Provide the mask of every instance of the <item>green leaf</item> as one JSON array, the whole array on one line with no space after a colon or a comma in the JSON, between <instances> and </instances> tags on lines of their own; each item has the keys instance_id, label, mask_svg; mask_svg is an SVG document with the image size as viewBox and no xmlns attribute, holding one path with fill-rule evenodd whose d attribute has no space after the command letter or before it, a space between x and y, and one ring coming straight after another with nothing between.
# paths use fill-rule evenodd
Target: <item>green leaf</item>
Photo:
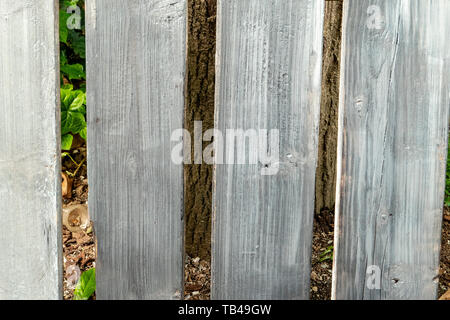
<instances>
[{"instance_id":1,"label":"green leaf","mask_svg":"<svg viewBox=\"0 0 450 320\"><path fill-rule=\"evenodd\" d=\"M61 50L60 59L60 64L62 65L66 65L68 62L67 56L65 50Z\"/></svg>"},{"instance_id":2,"label":"green leaf","mask_svg":"<svg viewBox=\"0 0 450 320\"><path fill-rule=\"evenodd\" d=\"M80 92L86 93L86 83L84 82L80 84L78 90L82 91Z\"/></svg>"},{"instance_id":3,"label":"green leaf","mask_svg":"<svg viewBox=\"0 0 450 320\"><path fill-rule=\"evenodd\" d=\"M73 5L78 5L76 4L80 1L78 0L60 0L60 6L62 10L66 10L69 7Z\"/></svg>"},{"instance_id":4,"label":"green leaf","mask_svg":"<svg viewBox=\"0 0 450 320\"><path fill-rule=\"evenodd\" d=\"M75 99L71 102L69 109L69 110L73 111L77 111L83 113L85 113L84 105L86 104L86 94L82 92L77 91L73 91L76 95Z\"/></svg>"},{"instance_id":5,"label":"green leaf","mask_svg":"<svg viewBox=\"0 0 450 320\"><path fill-rule=\"evenodd\" d=\"M84 68L85 60L84 11L85 0L58 0L60 8L59 13L60 23L59 27L60 35L60 46L61 50L60 57L61 85L61 138L63 150L69 150L73 142L73 135L78 134L85 139L87 135L86 120L86 86L85 84L86 76ZM69 11L68 7L79 6L82 20L81 30L70 29L67 24L74 12L78 13L78 9L71 8ZM69 80L72 84L63 84ZM74 84L75 84L78 90L74 90Z\"/></svg>"},{"instance_id":6,"label":"green leaf","mask_svg":"<svg viewBox=\"0 0 450 320\"><path fill-rule=\"evenodd\" d=\"M86 133L82 130L85 130L87 126L85 117L86 113L86 107L85 109L86 99L86 94L80 90L72 90L73 87L70 85L66 85L61 90L61 134L65 135L69 133L76 134L83 132L84 135Z\"/></svg>"},{"instance_id":7,"label":"green leaf","mask_svg":"<svg viewBox=\"0 0 450 320\"><path fill-rule=\"evenodd\" d=\"M73 90L69 88L65 89L61 89L61 95L62 111L77 111L85 114L85 110L84 106L86 103L86 95L83 91L79 90Z\"/></svg>"},{"instance_id":8,"label":"green leaf","mask_svg":"<svg viewBox=\"0 0 450 320\"><path fill-rule=\"evenodd\" d=\"M78 32L74 30L70 30L69 33L69 41L71 45L72 50L76 53L75 54L79 56L80 58L85 59L85 37Z\"/></svg>"},{"instance_id":9,"label":"green leaf","mask_svg":"<svg viewBox=\"0 0 450 320\"><path fill-rule=\"evenodd\" d=\"M74 291L74 300L87 300L94 294L96 289L96 285L95 268L83 272L77 285Z\"/></svg>"},{"instance_id":10,"label":"green leaf","mask_svg":"<svg viewBox=\"0 0 450 320\"><path fill-rule=\"evenodd\" d=\"M67 89L71 91L72 89L73 91L73 85L71 84L66 84L62 86L61 89L63 89L67 90Z\"/></svg>"},{"instance_id":11,"label":"green leaf","mask_svg":"<svg viewBox=\"0 0 450 320\"><path fill-rule=\"evenodd\" d=\"M87 127L83 129L79 132L80 137L85 140L87 140Z\"/></svg>"},{"instance_id":12,"label":"green leaf","mask_svg":"<svg viewBox=\"0 0 450 320\"><path fill-rule=\"evenodd\" d=\"M322 253L321 253L320 257L319 262L322 262L328 260L333 260L333 253L334 247L332 246L330 246L326 248L326 250Z\"/></svg>"},{"instance_id":13,"label":"green leaf","mask_svg":"<svg viewBox=\"0 0 450 320\"><path fill-rule=\"evenodd\" d=\"M61 9L59 12L59 28L60 42L67 44L69 44L67 42L69 33L69 29L67 27L67 21L70 16L64 9Z\"/></svg>"},{"instance_id":14,"label":"green leaf","mask_svg":"<svg viewBox=\"0 0 450 320\"><path fill-rule=\"evenodd\" d=\"M66 134L62 136L61 141L61 149L64 150L70 150L72 145L73 140L73 136L70 134ZM68 154L65 154L63 153L62 155L63 157Z\"/></svg>"},{"instance_id":15,"label":"green leaf","mask_svg":"<svg viewBox=\"0 0 450 320\"><path fill-rule=\"evenodd\" d=\"M61 113L61 127L62 135L64 135L68 133L78 134L79 133L87 126L85 118L83 114L78 112L65 111Z\"/></svg>"},{"instance_id":16,"label":"green leaf","mask_svg":"<svg viewBox=\"0 0 450 320\"><path fill-rule=\"evenodd\" d=\"M77 96L76 92L69 88L67 89L61 89L61 105L62 103L61 110L63 111L67 111L69 110L72 103L75 99Z\"/></svg>"},{"instance_id":17,"label":"green leaf","mask_svg":"<svg viewBox=\"0 0 450 320\"><path fill-rule=\"evenodd\" d=\"M71 64L61 65L61 72L69 78L69 80L85 80L86 78L86 74L85 74L83 66L81 64L77 64L69 65Z\"/></svg>"}]
</instances>

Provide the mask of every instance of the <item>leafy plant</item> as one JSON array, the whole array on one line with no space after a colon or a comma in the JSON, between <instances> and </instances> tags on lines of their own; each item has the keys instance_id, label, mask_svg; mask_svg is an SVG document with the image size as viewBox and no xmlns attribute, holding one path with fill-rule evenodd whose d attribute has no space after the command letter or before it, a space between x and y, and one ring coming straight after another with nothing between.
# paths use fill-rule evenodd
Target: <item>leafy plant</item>
<instances>
[{"instance_id":1,"label":"leafy plant","mask_svg":"<svg viewBox=\"0 0 450 320\"><path fill-rule=\"evenodd\" d=\"M96 287L96 283L95 268L86 271L82 273L80 278L74 291L74 300L87 300L95 293Z\"/></svg>"},{"instance_id":2,"label":"leafy plant","mask_svg":"<svg viewBox=\"0 0 450 320\"><path fill-rule=\"evenodd\" d=\"M332 246L330 246L326 248L326 250L322 253L321 253L320 257L319 262L322 262L328 260L333 260L333 253L334 247Z\"/></svg>"},{"instance_id":3,"label":"leafy plant","mask_svg":"<svg viewBox=\"0 0 450 320\"><path fill-rule=\"evenodd\" d=\"M85 83L86 78L85 69L85 40L84 17L84 0L60 0L60 9L59 13L60 21L60 60L61 82L62 87L61 92L61 144L62 150L70 150L73 140L75 134L79 134L83 139L86 139L86 106Z\"/></svg>"},{"instance_id":4,"label":"leafy plant","mask_svg":"<svg viewBox=\"0 0 450 320\"><path fill-rule=\"evenodd\" d=\"M70 150L73 140L73 134L79 134L84 139L86 139L87 130L87 126L85 117L86 113L86 94L80 90L73 90L72 85L67 85L61 89L61 121L62 147L61 145L62 150Z\"/></svg>"},{"instance_id":5,"label":"leafy plant","mask_svg":"<svg viewBox=\"0 0 450 320\"><path fill-rule=\"evenodd\" d=\"M74 139L74 135L78 134L82 138L86 140L87 131L86 116L86 103L85 42L84 14L85 0L59 0L60 8L59 14L60 22L59 34L60 38L61 104L61 146L62 150L70 151ZM94 293L96 289L95 267L83 273L80 278L74 291L74 300L88 300ZM68 157L76 164L77 168L74 173L66 172L74 177L85 160L84 158L79 164L72 158L69 152L63 152L61 157Z\"/></svg>"},{"instance_id":6,"label":"leafy plant","mask_svg":"<svg viewBox=\"0 0 450 320\"><path fill-rule=\"evenodd\" d=\"M65 75L70 81L73 80L85 80L86 76L85 72L84 71L84 67L80 64L64 64L66 65L61 65L60 69L64 76Z\"/></svg>"},{"instance_id":7,"label":"leafy plant","mask_svg":"<svg viewBox=\"0 0 450 320\"><path fill-rule=\"evenodd\" d=\"M59 13L60 21L60 27L59 32L60 36L61 58L61 65L60 67L62 76L61 79L63 83L70 83L74 84L72 80L78 80L85 81L86 77L85 72L85 47L84 8L84 0L60 0L60 9ZM75 12L70 8L76 8L77 12ZM75 22L79 21L79 29Z\"/></svg>"}]
</instances>

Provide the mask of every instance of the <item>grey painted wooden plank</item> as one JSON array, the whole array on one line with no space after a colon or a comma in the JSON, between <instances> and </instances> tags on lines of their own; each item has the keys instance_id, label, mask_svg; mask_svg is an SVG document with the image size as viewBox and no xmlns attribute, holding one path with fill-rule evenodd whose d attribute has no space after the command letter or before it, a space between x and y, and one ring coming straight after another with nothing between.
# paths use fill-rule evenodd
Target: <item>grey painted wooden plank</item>
<instances>
[{"instance_id":1,"label":"grey painted wooden plank","mask_svg":"<svg viewBox=\"0 0 450 320\"><path fill-rule=\"evenodd\" d=\"M186 36L186 0L179 0L87 0L88 156L90 189L89 208L94 220L98 242L97 297L101 299L164 299L179 298L182 292L183 264L183 167L171 162L171 132L183 127Z\"/></svg>"},{"instance_id":2,"label":"grey painted wooden plank","mask_svg":"<svg viewBox=\"0 0 450 320\"><path fill-rule=\"evenodd\" d=\"M310 262L314 201L314 188L320 103L322 38L324 5L323 1L309 0L218 0L218 9L216 116L216 128L225 134L226 129L279 129L279 158L271 162L268 167L278 172L273 175L262 175L261 170L267 169L262 163L241 165L217 164L215 170L213 218L212 299L305 299L309 298ZM247 147L251 151L256 151L254 146ZM225 150L225 158L230 153Z\"/></svg>"},{"instance_id":3,"label":"grey painted wooden plank","mask_svg":"<svg viewBox=\"0 0 450 320\"><path fill-rule=\"evenodd\" d=\"M447 38L450 33L450 0L421 1L359 0L345 2L342 62L341 70L339 147L338 156L338 184L336 212L336 245L333 280L333 298L338 299L435 299L437 292L440 242L446 158L450 76L450 45Z\"/></svg>"},{"instance_id":4,"label":"grey painted wooden plank","mask_svg":"<svg viewBox=\"0 0 450 320\"><path fill-rule=\"evenodd\" d=\"M0 177L0 201L1 205L0 242L0 299L62 299L62 273L61 202L59 80L59 42L57 0L1 0L0 5Z\"/></svg>"}]
</instances>

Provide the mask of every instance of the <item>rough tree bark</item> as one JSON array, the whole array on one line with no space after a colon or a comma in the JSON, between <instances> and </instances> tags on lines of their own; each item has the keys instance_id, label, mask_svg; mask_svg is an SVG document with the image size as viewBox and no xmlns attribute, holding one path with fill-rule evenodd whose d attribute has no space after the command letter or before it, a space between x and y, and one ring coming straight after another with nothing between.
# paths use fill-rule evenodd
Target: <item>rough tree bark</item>
<instances>
[{"instance_id":1,"label":"rough tree bark","mask_svg":"<svg viewBox=\"0 0 450 320\"><path fill-rule=\"evenodd\" d=\"M188 5L188 69L185 124L185 128L190 132L193 139L194 121L202 121L203 132L214 127L215 63L216 23L216 0L189 0ZM185 217L186 221L185 232L185 241L186 253L192 257L199 257L209 260L211 248L211 211L213 166L204 164L185 165ZM192 159L194 159L193 149L194 143L192 143ZM203 147L207 146L211 142L207 142Z\"/></svg>"},{"instance_id":2,"label":"rough tree bark","mask_svg":"<svg viewBox=\"0 0 450 320\"><path fill-rule=\"evenodd\" d=\"M315 210L317 223L331 230L335 199L335 192L337 133L337 126L339 91L339 72L342 14L342 0L326 2L324 34L323 77L318 166L316 176L316 195ZM194 126L194 121L202 121L204 132L214 126L215 59L216 27L216 0L189 0L188 41L188 71L186 105L185 128L190 131L193 138ZM185 239L186 253L191 256L209 259L211 248L211 206L213 167L205 164L197 165L185 165L185 207L186 229ZM194 159L193 148L192 144L192 159Z\"/></svg>"},{"instance_id":3,"label":"rough tree bark","mask_svg":"<svg viewBox=\"0 0 450 320\"><path fill-rule=\"evenodd\" d=\"M319 151L316 175L316 187L315 214L316 222L327 231L331 231L331 226L334 222L333 215L335 203L336 181L336 162L338 118L339 90L339 77L340 61L341 39L342 15L343 4L342 0L332 1L326 1L324 33L323 62L322 85L321 110L319 138Z\"/></svg>"}]
</instances>

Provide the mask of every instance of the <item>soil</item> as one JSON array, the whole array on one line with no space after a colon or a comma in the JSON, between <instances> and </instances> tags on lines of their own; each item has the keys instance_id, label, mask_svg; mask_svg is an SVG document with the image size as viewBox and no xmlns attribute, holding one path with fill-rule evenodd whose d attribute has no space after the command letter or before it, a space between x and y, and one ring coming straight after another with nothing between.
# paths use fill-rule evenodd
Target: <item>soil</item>
<instances>
[{"instance_id":1,"label":"soil","mask_svg":"<svg viewBox=\"0 0 450 320\"><path fill-rule=\"evenodd\" d=\"M328 212L322 211L321 215L316 215L313 231L312 253L311 266L311 274L310 297L311 300L331 300L331 295L332 271L333 253L332 255L334 236L334 216L333 212Z\"/></svg>"},{"instance_id":2,"label":"soil","mask_svg":"<svg viewBox=\"0 0 450 320\"><path fill-rule=\"evenodd\" d=\"M73 299L73 291L81 273L95 267L96 252L92 223L84 230L77 232L71 232L63 225L63 243L64 265L64 299L69 300ZM86 147L83 143L80 147L75 147L69 154L70 156L64 157L62 163L62 172L66 174L72 187L68 194L63 197L63 209L74 205L83 204L87 204L88 196L88 186L86 160ZM75 177L70 176L76 171Z\"/></svg>"},{"instance_id":3,"label":"soil","mask_svg":"<svg viewBox=\"0 0 450 320\"><path fill-rule=\"evenodd\" d=\"M198 257L196 258L192 258L186 255L185 268L185 289L184 300L210 300L210 291L211 275L210 262L206 260L203 260Z\"/></svg>"},{"instance_id":4,"label":"soil","mask_svg":"<svg viewBox=\"0 0 450 320\"><path fill-rule=\"evenodd\" d=\"M438 292L440 297L450 290L450 208L446 207L444 211L443 228L441 243L441 255L440 259L439 282L439 290Z\"/></svg>"}]
</instances>

